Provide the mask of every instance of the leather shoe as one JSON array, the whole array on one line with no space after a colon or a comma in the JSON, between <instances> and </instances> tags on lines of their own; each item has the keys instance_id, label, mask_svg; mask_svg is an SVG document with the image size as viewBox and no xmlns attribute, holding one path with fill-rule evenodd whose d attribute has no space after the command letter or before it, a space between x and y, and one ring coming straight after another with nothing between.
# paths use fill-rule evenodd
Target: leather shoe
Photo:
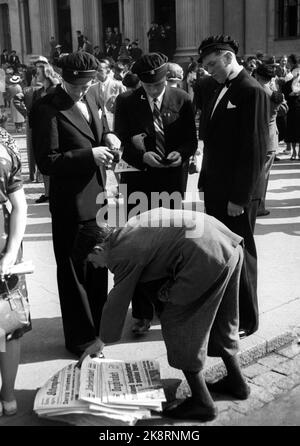
<instances>
[{"instance_id":1,"label":"leather shoe","mask_svg":"<svg viewBox=\"0 0 300 446\"><path fill-rule=\"evenodd\" d=\"M169 418L177 419L182 420L196 420L202 422L206 422L214 420L217 417L218 413L217 407L209 407L201 406L195 403L192 398L188 398L173 409L167 409L163 411L163 415Z\"/></svg>"},{"instance_id":2,"label":"leather shoe","mask_svg":"<svg viewBox=\"0 0 300 446\"><path fill-rule=\"evenodd\" d=\"M132 327L132 333L136 334L137 335L142 335L149 331L149 330L151 326L151 320L147 319L138 319Z\"/></svg>"},{"instance_id":3,"label":"leather shoe","mask_svg":"<svg viewBox=\"0 0 300 446\"><path fill-rule=\"evenodd\" d=\"M257 216L257 217L266 216L270 215L270 211L266 210L261 210L263 211L258 211Z\"/></svg>"},{"instance_id":4,"label":"leather shoe","mask_svg":"<svg viewBox=\"0 0 300 446\"><path fill-rule=\"evenodd\" d=\"M40 204L45 203L49 201L49 197L45 196L46 195L41 195L35 202L36 204Z\"/></svg>"}]
</instances>

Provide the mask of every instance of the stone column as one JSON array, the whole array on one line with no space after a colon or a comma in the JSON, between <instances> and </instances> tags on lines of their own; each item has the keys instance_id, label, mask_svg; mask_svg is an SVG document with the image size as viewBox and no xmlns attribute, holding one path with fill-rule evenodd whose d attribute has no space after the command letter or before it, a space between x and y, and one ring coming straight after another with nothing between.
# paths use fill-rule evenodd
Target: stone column
<instances>
[{"instance_id":1,"label":"stone column","mask_svg":"<svg viewBox=\"0 0 300 446\"><path fill-rule=\"evenodd\" d=\"M135 37L135 1L133 0L124 0L124 26L123 39L128 38L132 41Z\"/></svg>"},{"instance_id":2,"label":"stone column","mask_svg":"<svg viewBox=\"0 0 300 446\"><path fill-rule=\"evenodd\" d=\"M76 51L78 47L78 44L76 31L79 30L83 33L84 33L84 15L83 4L83 0L70 0L71 12L71 21L72 35L73 47L73 51Z\"/></svg>"},{"instance_id":3,"label":"stone column","mask_svg":"<svg viewBox=\"0 0 300 446\"><path fill-rule=\"evenodd\" d=\"M56 36L57 32L56 26L55 9L54 0L48 0L49 2L49 11L50 11L48 19L49 20L49 24L50 38L52 37L50 36L58 37Z\"/></svg>"},{"instance_id":4,"label":"stone column","mask_svg":"<svg viewBox=\"0 0 300 446\"><path fill-rule=\"evenodd\" d=\"M42 49L41 54L49 58L50 54L50 44L49 44L53 29L52 30L51 22L54 23L54 17L51 15L55 13L51 7L53 6L49 0L40 0L40 14L41 36L41 43Z\"/></svg>"},{"instance_id":5,"label":"stone column","mask_svg":"<svg viewBox=\"0 0 300 446\"><path fill-rule=\"evenodd\" d=\"M99 27L99 17L101 17L99 13L99 4L98 0L83 0L83 17L84 27L82 31L84 35L86 35L94 47L100 43L100 35L102 35L102 23ZM76 33L76 29L74 29L73 32ZM101 3L100 8L101 10Z\"/></svg>"},{"instance_id":6,"label":"stone column","mask_svg":"<svg viewBox=\"0 0 300 446\"><path fill-rule=\"evenodd\" d=\"M142 1L138 0L134 0L135 5L134 12L134 22L135 22L133 39L139 39L139 46L144 52L148 52L149 48L149 44L147 36L147 31L149 30L152 17L151 15L152 1L150 0L144 0Z\"/></svg>"},{"instance_id":7,"label":"stone column","mask_svg":"<svg viewBox=\"0 0 300 446\"><path fill-rule=\"evenodd\" d=\"M11 41L11 49L16 50L19 57L22 53L22 44L20 28L20 16L19 12L18 1L16 0L10 0L8 1L1 1L0 3L3 4L8 4L9 18L10 35Z\"/></svg>"},{"instance_id":8,"label":"stone column","mask_svg":"<svg viewBox=\"0 0 300 446\"><path fill-rule=\"evenodd\" d=\"M30 22L32 41L32 53L38 55L42 54L42 48L41 29L40 6L40 1L38 0L30 0L29 2Z\"/></svg>"},{"instance_id":9,"label":"stone column","mask_svg":"<svg viewBox=\"0 0 300 446\"><path fill-rule=\"evenodd\" d=\"M198 54L198 48L201 42L209 33L209 0L176 0L176 23L177 45L177 49L175 55L176 60L180 62L186 62L190 56L194 56Z\"/></svg>"}]
</instances>

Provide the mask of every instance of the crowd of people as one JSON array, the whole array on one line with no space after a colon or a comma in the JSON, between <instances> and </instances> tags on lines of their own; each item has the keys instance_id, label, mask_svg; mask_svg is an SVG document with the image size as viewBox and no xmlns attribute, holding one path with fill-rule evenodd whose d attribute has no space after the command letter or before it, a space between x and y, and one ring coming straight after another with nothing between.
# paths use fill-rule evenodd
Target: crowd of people
<instances>
[{"instance_id":1,"label":"crowd of people","mask_svg":"<svg viewBox=\"0 0 300 446\"><path fill-rule=\"evenodd\" d=\"M0 88L2 110L9 103L17 133L26 121L30 181L35 180L38 171L44 176L45 192L36 203L49 202L52 221L53 246L57 265L57 280L66 349L82 360L88 354L101 355L105 344L120 341L130 301L134 320L132 331L136 336L146 336L155 313L160 319L170 365L183 371L191 390L191 398L165 412L168 417L204 421L215 419L217 412L212 396L216 393L226 394L241 400L248 398L250 390L242 374L237 357L240 338L255 333L259 325L257 289L257 255L254 237L256 216L266 215L265 200L270 170L278 152L278 140L284 139L293 159L297 157L296 146L299 142L300 67L296 56L282 57L279 62L259 54L244 61L238 58L239 43L229 36L210 36L200 43L198 61L192 59L185 69L168 57L166 45L168 26L162 28L153 23L148 33L151 52L143 55L136 42L124 41L117 28L106 30L104 51L94 47L79 30L77 52L64 55L59 44L52 37L50 61L42 55L27 69L19 63L10 64L4 51L0 80L4 80L5 90ZM20 157L11 137L3 127L0 133L1 164L0 206L3 211L2 240L0 267L1 283L10 277L10 268L21 259L21 242L25 229L26 200L23 189ZM2 381L0 396L0 414L13 415L18 410L13 388L19 361L20 337L31 328L30 322L24 330L5 334L4 345L0 342L0 370ZM114 170L121 156L129 169L117 176L118 182L126 187L124 202L125 226L111 227L104 217L107 168ZM199 138L205 143L198 187L204 194L206 214L181 210L191 162L197 151ZM222 357L227 370L226 377L212 384L205 383L203 371L207 355ZM27 297L24 277L19 275L13 286ZM108 295L108 269L114 274L114 286ZM167 197L167 201L152 201L155 194ZM139 207L133 199L139 194ZM9 201L13 210L6 210Z\"/></svg>"}]
</instances>

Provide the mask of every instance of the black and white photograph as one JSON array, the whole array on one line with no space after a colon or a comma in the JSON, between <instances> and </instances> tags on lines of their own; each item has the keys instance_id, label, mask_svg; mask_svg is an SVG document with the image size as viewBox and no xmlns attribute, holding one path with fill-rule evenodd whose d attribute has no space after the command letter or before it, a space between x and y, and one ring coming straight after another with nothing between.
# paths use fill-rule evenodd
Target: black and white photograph
<instances>
[{"instance_id":1,"label":"black and white photograph","mask_svg":"<svg viewBox=\"0 0 300 446\"><path fill-rule=\"evenodd\" d=\"M300 0L0 0L0 423L0 427L37 427L47 434L63 428L75 436L81 427L84 438L130 444L146 441L199 441L215 427L300 427Z\"/></svg>"}]
</instances>

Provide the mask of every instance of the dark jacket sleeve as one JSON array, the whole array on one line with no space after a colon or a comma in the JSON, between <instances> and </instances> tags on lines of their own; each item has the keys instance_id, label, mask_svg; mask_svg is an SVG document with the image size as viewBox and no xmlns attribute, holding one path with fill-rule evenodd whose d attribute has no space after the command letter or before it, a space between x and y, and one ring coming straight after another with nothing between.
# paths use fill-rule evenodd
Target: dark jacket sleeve
<instances>
[{"instance_id":1,"label":"dark jacket sleeve","mask_svg":"<svg viewBox=\"0 0 300 446\"><path fill-rule=\"evenodd\" d=\"M172 150L179 152L182 158L183 162L187 161L190 157L194 155L197 149L198 143L194 112L191 100L187 97L182 106L179 113L180 125L181 130L184 136L179 143L176 143L176 135L174 139L174 144L172 144ZM165 132L172 131L170 125L170 129Z\"/></svg>"},{"instance_id":2,"label":"dark jacket sleeve","mask_svg":"<svg viewBox=\"0 0 300 446\"><path fill-rule=\"evenodd\" d=\"M102 314L100 326L100 339L105 343L113 343L118 341L121 337L128 309L137 284L145 266L134 261L130 262L127 260L124 262L119 262L117 270L114 273L114 287L110 292Z\"/></svg>"},{"instance_id":3,"label":"dark jacket sleeve","mask_svg":"<svg viewBox=\"0 0 300 446\"><path fill-rule=\"evenodd\" d=\"M121 141L124 149L123 152L123 159L130 165L140 170L145 170L146 166L143 161L143 157L146 151L133 146L131 140L132 136L144 132L144 130L135 128L132 132L132 126L130 118L130 106L129 95L126 93L118 96L116 100L115 107L115 117L114 126L115 132Z\"/></svg>"},{"instance_id":4,"label":"dark jacket sleeve","mask_svg":"<svg viewBox=\"0 0 300 446\"><path fill-rule=\"evenodd\" d=\"M269 141L269 100L267 95L262 88L247 88L243 93L243 98L239 112L240 116L239 123L239 148L235 162L234 176L229 201L241 206L245 206L249 203L260 180L266 157Z\"/></svg>"}]
</instances>

